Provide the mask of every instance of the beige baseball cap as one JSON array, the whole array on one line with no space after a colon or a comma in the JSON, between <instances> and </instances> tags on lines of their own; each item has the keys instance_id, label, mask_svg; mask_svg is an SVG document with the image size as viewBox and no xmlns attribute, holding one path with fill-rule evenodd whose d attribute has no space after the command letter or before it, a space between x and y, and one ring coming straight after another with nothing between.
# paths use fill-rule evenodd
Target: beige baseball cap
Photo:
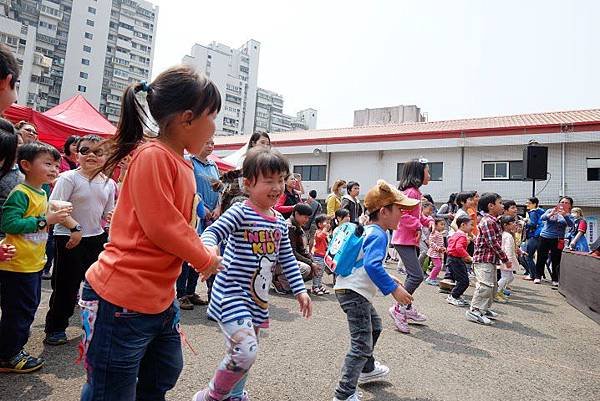
<instances>
[{"instance_id":1,"label":"beige baseball cap","mask_svg":"<svg viewBox=\"0 0 600 401\"><path fill-rule=\"evenodd\" d=\"M409 198L400 191L396 189L384 180L378 180L376 185L374 187L370 188L365 197L364 202L365 206L369 212L372 212L386 206L397 204L406 209L411 209L420 203L420 200Z\"/></svg>"}]
</instances>

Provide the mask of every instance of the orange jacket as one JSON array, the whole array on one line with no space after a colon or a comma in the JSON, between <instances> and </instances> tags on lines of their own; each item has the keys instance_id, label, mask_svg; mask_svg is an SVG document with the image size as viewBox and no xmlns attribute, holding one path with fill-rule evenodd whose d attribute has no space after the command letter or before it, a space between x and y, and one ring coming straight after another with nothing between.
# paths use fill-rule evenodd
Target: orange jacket
<instances>
[{"instance_id":1,"label":"orange jacket","mask_svg":"<svg viewBox=\"0 0 600 401\"><path fill-rule=\"evenodd\" d=\"M87 271L86 278L96 292L104 299L111 303L140 313L155 314L166 310L175 298L174 284L181 271L182 262L186 260L200 272L205 271L217 255L204 246L196 232L196 214L197 198L192 165L159 141L152 141L141 146L135 153L130 163L111 223L110 240L96 263Z\"/></svg>"}]
</instances>

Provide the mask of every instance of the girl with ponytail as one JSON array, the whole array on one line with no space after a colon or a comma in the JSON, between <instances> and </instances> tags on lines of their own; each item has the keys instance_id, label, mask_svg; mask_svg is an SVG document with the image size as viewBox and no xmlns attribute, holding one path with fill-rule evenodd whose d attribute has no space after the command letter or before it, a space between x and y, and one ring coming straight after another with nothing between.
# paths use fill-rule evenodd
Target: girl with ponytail
<instances>
[{"instance_id":1,"label":"girl with ponytail","mask_svg":"<svg viewBox=\"0 0 600 401\"><path fill-rule=\"evenodd\" d=\"M184 150L196 155L215 131L214 120L221 107L220 93L212 82L189 67L179 66L165 71L152 82L131 84L123 94L120 120L115 137L110 141L111 155L95 175L102 173L109 177L123 158L132 155L111 222L110 240L96 262L88 270L83 284L80 303L84 333L80 349L87 371L87 381L82 392L82 400L111 399L127 400L142 399L164 399L166 392L175 386L183 365L179 323L179 306L175 298L174 288L183 261L189 262L204 279L218 271L221 259L215 249L205 247L196 233L196 208L198 204L192 165L184 159ZM155 136L148 133L158 128Z\"/></svg>"}]
</instances>

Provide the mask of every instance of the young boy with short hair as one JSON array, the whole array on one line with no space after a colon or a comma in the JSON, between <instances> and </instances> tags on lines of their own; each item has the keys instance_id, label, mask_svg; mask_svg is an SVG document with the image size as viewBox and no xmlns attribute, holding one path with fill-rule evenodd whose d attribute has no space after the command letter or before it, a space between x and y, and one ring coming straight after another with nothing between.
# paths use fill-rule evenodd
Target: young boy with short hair
<instances>
[{"instance_id":1,"label":"young boy with short hair","mask_svg":"<svg viewBox=\"0 0 600 401\"><path fill-rule=\"evenodd\" d=\"M468 236L472 230L472 222L469 216L461 216L456 221L458 229L448 240L446 273L445 280L452 280L454 283L451 293L447 295L447 302L456 306L467 306L468 304L462 297L469 285L469 278L466 263L471 263L472 259L467 250L469 241ZM441 281L440 286L443 286Z\"/></svg>"},{"instance_id":2,"label":"young boy with short hair","mask_svg":"<svg viewBox=\"0 0 600 401\"><path fill-rule=\"evenodd\" d=\"M15 187L4 204L1 228L6 234L5 242L13 244L16 248L16 255L12 260L0 262L0 293L2 314L0 320L0 372L15 372L24 373L34 371L42 367L44 359L31 357L23 348L28 339L31 325L40 302L41 294L41 272L45 263L45 249L48 233L48 225L62 223L70 215L71 207L62 208L56 211L47 211L47 197L42 185L51 183L58 175L60 155L56 149L43 143L35 142L23 146L19 149L17 159L18 166L25 175L25 181Z\"/></svg>"},{"instance_id":3,"label":"young boy with short hair","mask_svg":"<svg viewBox=\"0 0 600 401\"><path fill-rule=\"evenodd\" d=\"M327 251L328 243L329 220L328 216L324 214L320 214L315 219L316 232L314 238L314 246L312 251L313 257L313 261L321 267L319 271L319 276L314 278L313 290L311 291L316 295L324 295L330 293L322 284L322 279L325 268L324 259Z\"/></svg>"},{"instance_id":4,"label":"young boy with short hair","mask_svg":"<svg viewBox=\"0 0 600 401\"><path fill-rule=\"evenodd\" d=\"M379 180L376 186L369 190L365 198L365 206L369 213L370 223L365 229L363 245L363 265L356 268L347 276L338 276L335 288L336 296L348 320L351 336L350 350L345 358L341 378L336 388L334 401L359 401L356 389L357 385L380 380L389 373L389 368L377 362L373 356L373 350L382 331L382 322L371 302L378 289L385 295L392 294L396 301L402 304L409 304L413 297L400 285L399 280L389 275L383 267L388 245L387 230L397 228L403 209L413 209L420 201L409 198L383 180Z\"/></svg>"},{"instance_id":5,"label":"young boy with short hair","mask_svg":"<svg viewBox=\"0 0 600 401\"><path fill-rule=\"evenodd\" d=\"M467 320L486 325L492 324L491 320L496 318L498 314L490 309L498 286L497 281L497 266L504 262L506 269L512 268L512 264L502 249L502 229L497 219L503 212L502 198L496 193L483 193L478 203L478 208L483 214L479 227L479 233L475 239L473 262L473 267L477 280L475 292L472 299L470 308L466 313Z\"/></svg>"}]
</instances>

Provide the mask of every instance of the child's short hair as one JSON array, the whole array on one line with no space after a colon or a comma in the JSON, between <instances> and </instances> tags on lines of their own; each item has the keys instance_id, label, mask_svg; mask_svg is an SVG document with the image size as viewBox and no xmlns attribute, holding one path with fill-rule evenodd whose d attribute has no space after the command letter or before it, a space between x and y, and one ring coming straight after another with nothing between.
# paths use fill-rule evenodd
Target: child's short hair
<instances>
[{"instance_id":1,"label":"child's short hair","mask_svg":"<svg viewBox=\"0 0 600 401\"><path fill-rule=\"evenodd\" d=\"M349 216L349 211L346 209L341 208L337 210L336 209L334 216L334 220L332 221L331 228L332 231L340 224L341 220L345 218L347 216Z\"/></svg>"},{"instance_id":2,"label":"child's short hair","mask_svg":"<svg viewBox=\"0 0 600 401\"><path fill-rule=\"evenodd\" d=\"M515 218L512 216L504 215L499 218L499 222L502 228L511 223L515 222Z\"/></svg>"},{"instance_id":3,"label":"child's short hair","mask_svg":"<svg viewBox=\"0 0 600 401\"><path fill-rule=\"evenodd\" d=\"M309 196L314 199L316 199L317 195L317 191L313 189L309 191Z\"/></svg>"},{"instance_id":4,"label":"child's short hair","mask_svg":"<svg viewBox=\"0 0 600 401\"><path fill-rule=\"evenodd\" d=\"M528 201L536 205L537 207L539 204L539 199L536 197L531 197L527 199L530 200Z\"/></svg>"},{"instance_id":5,"label":"child's short hair","mask_svg":"<svg viewBox=\"0 0 600 401\"><path fill-rule=\"evenodd\" d=\"M371 222L375 222L379 221L380 209L376 209L376 210L369 212L368 213L369 221ZM382 207L392 211L393 205L392 203L391 205L387 205Z\"/></svg>"},{"instance_id":6,"label":"child's short hair","mask_svg":"<svg viewBox=\"0 0 600 401\"><path fill-rule=\"evenodd\" d=\"M14 89L19 77L20 72L18 63L10 48L4 44L0 44L0 80L4 80L8 75L12 75L11 79L10 84L11 89Z\"/></svg>"},{"instance_id":7,"label":"child's short hair","mask_svg":"<svg viewBox=\"0 0 600 401\"><path fill-rule=\"evenodd\" d=\"M328 220L330 218L325 214L319 214L315 219L315 224L317 227L318 228Z\"/></svg>"},{"instance_id":8,"label":"child's short hair","mask_svg":"<svg viewBox=\"0 0 600 401\"><path fill-rule=\"evenodd\" d=\"M456 199L456 203L459 207L463 208L462 207L466 202L469 198L474 198L477 192L475 191L464 191L457 194Z\"/></svg>"},{"instance_id":9,"label":"child's short hair","mask_svg":"<svg viewBox=\"0 0 600 401\"><path fill-rule=\"evenodd\" d=\"M289 163L286 157L276 150L260 147L255 147L248 151L242 167L243 177L251 181L255 181L260 175L279 174L289 175Z\"/></svg>"},{"instance_id":10,"label":"child's short hair","mask_svg":"<svg viewBox=\"0 0 600 401\"><path fill-rule=\"evenodd\" d=\"M513 200L504 200L503 203L504 209L507 210L511 207L513 206L517 206L515 201Z\"/></svg>"},{"instance_id":11,"label":"child's short hair","mask_svg":"<svg viewBox=\"0 0 600 401\"><path fill-rule=\"evenodd\" d=\"M501 199L501 197L498 193L487 192L482 194L479 200L478 205L478 209L483 212L488 213L489 211L489 204L494 204L499 199Z\"/></svg>"},{"instance_id":12,"label":"child's short hair","mask_svg":"<svg viewBox=\"0 0 600 401\"><path fill-rule=\"evenodd\" d=\"M21 161L25 160L31 163L42 154L48 154L56 161L60 160L61 156L57 149L47 144L40 142L33 142L21 146L18 150L17 160L18 166L22 173L26 174L21 165Z\"/></svg>"},{"instance_id":13,"label":"child's short hair","mask_svg":"<svg viewBox=\"0 0 600 401\"><path fill-rule=\"evenodd\" d=\"M351 191L355 186L360 186L360 184L358 182L354 181L349 181L346 187L348 195Z\"/></svg>"},{"instance_id":14,"label":"child's short hair","mask_svg":"<svg viewBox=\"0 0 600 401\"><path fill-rule=\"evenodd\" d=\"M459 229L462 225L463 224L469 224L467 223L471 222L471 218L467 216L461 216L456 219L456 224Z\"/></svg>"},{"instance_id":15,"label":"child's short hair","mask_svg":"<svg viewBox=\"0 0 600 401\"><path fill-rule=\"evenodd\" d=\"M421 206L421 208L426 208L433 207L433 204L431 202L427 201L422 201Z\"/></svg>"},{"instance_id":16,"label":"child's short hair","mask_svg":"<svg viewBox=\"0 0 600 401\"><path fill-rule=\"evenodd\" d=\"M435 218L434 220L434 224L436 225L440 223L444 223L445 225L445 220L442 218Z\"/></svg>"},{"instance_id":17,"label":"child's short hair","mask_svg":"<svg viewBox=\"0 0 600 401\"><path fill-rule=\"evenodd\" d=\"M580 217L584 217L584 215L582 209L578 207L575 207L571 209L571 212L574 213L578 213Z\"/></svg>"},{"instance_id":18,"label":"child's short hair","mask_svg":"<svg viewBox=\"0 0 600 401\"><path fill-rule=\"evenodd\" d=\"M12 170L16 159L18 143L18 137L12 124L7 120L0 118L0 158L3 162L2 167L0 167L0 178Z\"/></svg>"},{"instance_id":19,"label":"child's short hair","mask_svg":"<svg viewBox=\"0 0 600 401\"><path fill-rule=\"evenodd\" d=\"M294 205L293 212L294 214L298 214L304 216L312 216L313 212L313 210L311 206L305 203L296 203L298 204Z\"/></svg>"},{"instance_id":20,"label":"child's short hair","mask_svg":"<svg viewBox=\"0 0 600 401\"><path fill-rule=\"evenodd\" d=\"M85 141L95 143L103 142L104 140L100 136L92 134L84 136L78 139L77 144L77 145L78 152L81 146L81 143Z\"/></svg>"}]
</instances>

